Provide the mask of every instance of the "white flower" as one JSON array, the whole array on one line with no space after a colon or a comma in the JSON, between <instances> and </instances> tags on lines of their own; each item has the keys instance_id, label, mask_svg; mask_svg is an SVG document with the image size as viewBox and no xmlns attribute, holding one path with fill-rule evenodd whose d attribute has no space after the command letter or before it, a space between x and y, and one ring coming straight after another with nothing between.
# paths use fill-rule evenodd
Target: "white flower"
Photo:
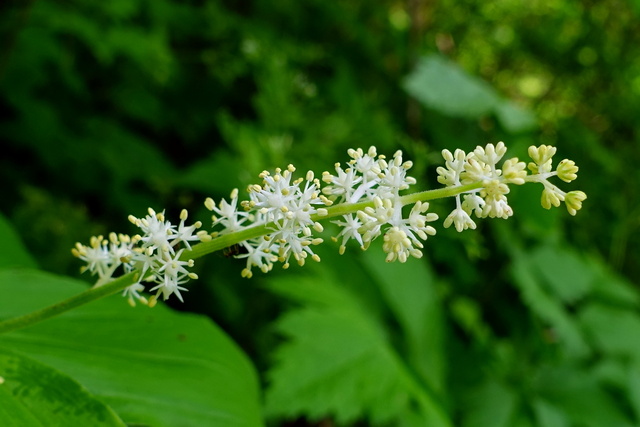
<instances>
[{"instance_id":1,"label":"white flower","mask_svg":"<svg viewBox=\"0 0 640 427\"><path fill-rule=\"evenodd\" d=\"M508 186L498 180L493 180L485 182L485 187L480 192L480 196L484 197L485 204L482 211L482 217L489 217L494 218L496 217L505 219L513 214L512 208L508 205L506 195L510 191Z\"/></svg>"},{"instance_id":2,"label":"white flower","mask_svg":"<svg viewBox=\"0 0 640 427\"><path fill-rule=\"evenodd\" d=\"M222 199L217 207L212 199L208 197L205 201L205 207L216 214L212 216L213 223L212 226L222 225L223 229L219 234L226 234L241 230L243 227L243 223L248 220L249 214L246 212L238 212L237 208L238 202L238 188L231 191L231 202L229 203L223 199Z\"/></svg>"},{"instance_id":3,"label":"white flower","mask_svg":"<svg viewBox=\"0 0 640 427\"><path fill-rule=\"evenodd\" d=\"M482 215L483 209L486 203L483 198L475 194L468 194L464 196L464 200L461 205L462 209L468 214L471 215L472 212L475 212L475 215L480 218Z\"/></svg>"},{"instance_id":4,"label":"white flower","mask_svg":"<svg viewBox=\"0 0 640 427\"><path fill-rule=\"evenodd\" d=\"M341 227L342 229L338 236L332 237L332 240L337 242L342 235L342 240L340 244L339 251L340 254L344 254L348 240L353 239L359 243L360 247L364 249L364 245L362 237L359 231L362 227L362 223L356 214L349 214L343 216L344 221L333 221L333 223Z\"/></svg>"},{"instance_id":5,"label":"white flower","mask_svg":"<svg viewBox=\"0 0 640 427\"><path fill-rule=\"evenodd\" d=\"M392 227L385 233L384 237L383 250L387 253L386 262L391 262L398 260L403 263L408 259L408 256L413 255L418 258L422 257L422 252L413 248L412 243L405 232L398 227Z\"/></svg>"},{"instance_id":6,"label":"white flower","mask_svg":"<svg viewBox=\"0 0 640 427\"><path fill-rule=\"evenodd\" d=\"M148 215L143 218L139 219L130 214L129 220L135 225L142 229L143 234L140 239L143 243L142 247L146 248L148 247L165 251L173 252L172 243L174 238L175 228L170 222L165 220L164 212L156 213L152 208L148 208Z\"/></svg>"},{"instance_id":7,"label":"white flower","mask_svg":"<svg viewBox=\"0 0 640 427\"><path fill-rule=\"evenodd\" d=\"M246 266L241 273L242 277L249 278L253 277L252 267L256 266L264 273L270 272L273 267L273 263L278 261L278 257L274 253L277 249L277 245L273 245L270 240L270 239L266 237L244 242L241 244L245 248L246 252L235 256L237 258L247 258Z\"/></svg>"},{"instance_id":8,"label":"white flower","mask_svg":"<svg viewBox=\"0 0 640 427\"><path fill-rule=\"evenodd\" d=\"M157 291L155 296L156 300L161 293L164 300L167 300L171 295L175 294L178 299L183 303L183 299L180 291L187 291L187 289L179 285L185 282L180 282L169 276L165 275L160 278L161 283L154 287L150 289L150 292Z\"/></svg>"},{"instance_id":9,"label":"white flower","mask_svg":"<svg viewBox=\"0 0 640 427\"><path fill-rule=\"evenodd\" d=\"M202 239L197 235L192 234L203 224L199 221L189 226L185 226L185 222L188 216L188 213L186 209L182 209L180 216L181 221L178 227L173 236L173 240L177 240L181 242L185 245L188 250L191 250L191 245L190 247L189 241L199 241Z\"/></svg>"},{"instance_id":10,"label":"white flower","mask_svg":"<svg viewBox=\"0 0 640 427\"><path fill-rule=\"evenodd\" d=\"M417 234L420 239L427 240L428 235L436 235L436 230L432 226L428 226L426 222L432 222L438 220L438 215L434 213L429 213L422 215L427 212L430 203L421 201L415 203L410 212L408 220L402 220L403 224L401 226L413 241L417 244L420 242L413 236L413 233Z\"/></svg>"},{"instance_id":11,"label":"white flower","mask_svg":"<svg viewBox=\"0 0 640 427\"><path fill-rule=\"evenodd\" d=\"M155 281L158 285L150 289L151 292L157 290L156 298L161 292L165 301L170 295L175 294L182 303L183 300L180 291L186 291L187 289L178 285L188 281L188 279L196 279L197 275L188 271L186 267L193 267L195 261L191 260L185 261L180 259L184 249L180 249L173 257L168 257L164 256L157 259L159 266L154 272Z\"/></svg>"},{"instance_id":12,"label":"white flower","mask_svg":"<svg viewBox=\"0 0 640 427\"><path fill-rule=\"evenodd\" d=\"M456 208L448 215L443 224L444 227L447 228L453 224L458 232L471 228L472 229L476 229L476 223L471 219L470 214L462 207L459 194L456 197ZM483 203L485 201L478 197Z\"/></svg>"},{"instance_id":13,"label":"white flower","mask_svg":"<svg viewBox=\"0 0 640 427\"><path fill-rule=\"evenodd\" d=\"M484 148L478 145L475 150L471 153L471 157L481 163L488 165L493 170L495 170L497 164L506 153L507 149L504 143L501 141L494 146L493 144L487 144Z\"/></svg>"},{"instance_id":14,"label":"white flower","mask_svg":"<svg viewBox=\"0 0 640 427\"><path fill-rule=\"evenodd\" d=\"M441 154L445 160L445 167L438 167L436 170L438 174L438 182L447 186L451 186L460 185L460 175L465 169L465 165L467 160L467 156L463 150L458 149L457 148L453 154L448 150L444 149Z\"/></svg>"},{"instance_id":15,"label":"white flower","mask_svg":"<svg viewBox=\"0 0 640 427\"><path fill-rule=\"evenodd\" d=\"M138 282L129 286L124 290L122 295L128 299L128 303L133 307L135 304L136 300L140 301L142 304L147 305L149 304L147 299L139 293L145 290L145 286Z\"/></svg>"},{"instance_id":16,"label":"white flower","mask_svg":"<svg viewBox=\"0 0 640 427\"><path fill-rule=\"evenodd\" d=\"M335 168L337 175L335 176L325 171L322 177L323 182L330 184L329 186L325 186L322 191L325 195L329 196L332 200L337 201L352 200L352 196L357 185L361 183L363 179L362 176L358 175L356 170L352 168L342 169L339 164L336 164ZM376 182L370 182L369 187L373 186Z\"/></svg>"}]
</instances>

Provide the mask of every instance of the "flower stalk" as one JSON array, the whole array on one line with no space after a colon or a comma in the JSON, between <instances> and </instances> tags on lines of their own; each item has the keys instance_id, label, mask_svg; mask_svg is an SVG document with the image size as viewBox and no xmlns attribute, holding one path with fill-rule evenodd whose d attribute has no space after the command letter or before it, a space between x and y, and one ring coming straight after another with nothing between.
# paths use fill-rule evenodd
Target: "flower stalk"
<instances>
[{"instance_id":1,"label":"flower stalk","mask_svg":"<svg viewBox=\"0 0 640 427\"><path fill-rule=\"evenodd\" d=\"M568 212L574 216L587 196L581 191L564 192L548 180L557 175L564 183L576 180L578 168L573 161L565 159L553 170L553 158L557 148L549 146L530 147L529 155L533 161L527 165L516 158L508 159L498 166L507 150L503 142L479 147L471 152L442 150L445 166L436 168L442 188L400 195L417 181L406 174L413 162L403 160L400 150L390 159L378 154L375 147L347 151L350 158L344 169L339 163L335 165L335 173L324 172L321 179L324 185L309 171L304 178L293 179L294 166L260 173L262 183L248 186L249 199L239 202L237 190L232 190L229 201L223 199L217 204L209 197L204 204L211 211L213 232L201 231L202 222L186 225L188 214L183 210L177 225L167 220L162 212L156 213L152 208L144 218L129 217L130 222L139 227L142 233L132 236L112 233L106 238L99 236L91 238L89 245L76 244L71 253L87 263L83 270L99 276L94 287L76 296L33 313L0 322L0 333L25 327L102 297L121 292L132 306L137 302L153 307L159 297L166 299L173 295L182 301L182 293L188 290L182 285L198 276L190 270L197 258L238 244L243 250L233 256L247 260L241 276L251 278L255 267L266 274L278 261L286 269L292 260L303 266L308 258L319 263L320 258L311 248L324 240L313 235L323 231L322 221L330 220L341 228L340 234L331 238L340 244L339 252L344 254L349 240L355 240L364 251L378 237L383 236L387 262L406 262L409 257L421 258L426 238L437 233L431 224L439 218L436 214L428 212L430 200L455 197L455 207L443 222L444 227L454 226L458 232L477 228L473 218L508 218L514 214L506 196L510 191L510 185L522 185L529 182L543 184L541 203L546 210L565 201ZM151 283L149 299L144 296L145 282ZM118 271L123 275L114 278Z\"/></svg>"}]
</instances>

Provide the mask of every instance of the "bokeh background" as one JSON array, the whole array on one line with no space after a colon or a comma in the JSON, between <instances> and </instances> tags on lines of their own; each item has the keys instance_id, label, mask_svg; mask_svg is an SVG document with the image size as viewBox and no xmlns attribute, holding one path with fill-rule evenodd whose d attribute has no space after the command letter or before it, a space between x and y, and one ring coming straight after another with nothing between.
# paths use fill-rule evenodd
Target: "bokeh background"
<instances>
[{"instance_id":1,"label":"bokeh background","mask_svg":"<svg viewBox=\"0 0 640 427\"><path fill-rule=\"evenodd\" d=\"M562 207L548 212L539 206L541 188L532 185L512 190L513 219L479 221L477 231L440 230L426 243L425 258L402 265L380 265L384 255L377 246L363 254L354 245L341 257L327 235L321 264L240 279L243 261L215 254L197 263L200 280L193 282L184 304L173 304L175 309L205 314L221 325L252 359L263 381L265 415L271 425L437 425L444 419L461 426L631 426L640 424L640 322L637 280L640 275L639 121L640 101L640 3L636 0L465 1L439 0L324 1L316 0L115 0L104 2L85 0L5 0L0 7L0 208L44 270L79 277L79 263L69 255L74 242L111 231L134 233L126 215L143 216L149 206L175 216L185 207L193 218L208 222L203 199L228 197L231 190L256 182L259 172L292 163L300 170L321 172L346 159L346 149L375 145L381 154L403 149L421 189L438 188L435 176L442 149L464 149L504 140L513 156L525 158L528 145L551 144L558 147L557 161L569 157L581 167L578 180L561 188L584 190L589 198L575 218ZM443 219L453 207L451 199L431 204Z\"/></svg>"}]
</instances>

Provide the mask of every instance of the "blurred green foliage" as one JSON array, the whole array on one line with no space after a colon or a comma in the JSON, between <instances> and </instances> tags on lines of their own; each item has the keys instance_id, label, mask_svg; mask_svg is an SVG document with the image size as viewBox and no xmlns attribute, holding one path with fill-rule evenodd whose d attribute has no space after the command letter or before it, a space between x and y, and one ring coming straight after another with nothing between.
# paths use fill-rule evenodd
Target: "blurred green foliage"
<instances>
[{"instance_id":1,"label":"blurred green foliage","mask_svg":"<svg viewBox=\"0 0 640 427\"><path fill-rule=\"evenodd\" d=\"M73 243L107 231L132 232L126 215L142 215L149 206L174 216L183 207L205 222L204 197L218 199L255 181L259 172L293 163L299 169L320 172L345 159L346 148L376 145L382 154L403 148L423 189L437 187L434 177L441 149L469 148L504 139L512 155L524 158L529 144L552 144L581 167L577 183L566 186L589 194L583 210L574 219L561 209L546 211L539 205L540 188L514 188L509 198L516 214L511 220L482 221L475 232L440 229L427 243L425 259L402 265L385 265L378 247L363 255L354 247L340 258L328 241L319 265L240 280L241 261L214 255L198 263L200 279L192 284L185 303L174 308L206 314L225 329L252 359L263 380L265 416L271 425L422 425L587 427L640 425L640 302L635 281L640 275L640 194L637 112L640 108L640 2L617 0L514 1L390 0L372 2L175 0L51 1L5 1L0 7L0 176L2 187L0 233L9 250L0 253L0 266L33 265L19 243L12 226L42 269L77 276L78 265L68 253ZM431 204L443 218L451 208L451 200Z\"/></svg>"}]
</instances>

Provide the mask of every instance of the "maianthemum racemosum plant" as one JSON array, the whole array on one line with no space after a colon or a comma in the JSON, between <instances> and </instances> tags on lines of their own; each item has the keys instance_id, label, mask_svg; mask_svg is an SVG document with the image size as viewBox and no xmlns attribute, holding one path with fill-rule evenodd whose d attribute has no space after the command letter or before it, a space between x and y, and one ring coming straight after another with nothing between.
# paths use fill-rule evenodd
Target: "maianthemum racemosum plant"
<instances>
[{"instance_id":1,"label":"maianthemum racemosum plant","mask_svg":"<svg viewBox=\"0 0 640 427\"><path fill-rule=\"evenodd\" d=\"M555 176L568 183L576 179L578 168L573 161L566 159L553 166L554 147L545 145L529 147L528 153L532 160L527 164L517 158L509 158L497 166L508 150L503 142L478 147L471 152L442 150L445 166L437 168L438 180L444 188L400 195L417 182L407 174L413 162L404 161L400 150L390 158L378 154L376 148L348 150L349 160L343 169L339 162L335 164L335 173L324 172L319 180L310 170L303 178L294 178L295 166L275 170L273 174L263 171L259 176L262 182L248 187L248 200L239 201L237 188L231 192L229 200L214 201L208 197L203 204L212 212L212 232L201 230L201 221L186 226L187 210L182 210L177 226L166 219L164 213L150 209L144 218L128 217L141 231L133 236L111 233L106 239L102 236L92 237L88 246L78 243L71 253L86 263L82 269L99 277L94 287L72 298L34 313L0 322L0 332L26 326L106 295L121 292L132 306L139 302L153 307L160 296L165 300L174 295L182 301L186 282L198 276L190 270L198 257L229 247L240 247L235 256L246 260L246 266L241 272L242 277L251 278L255 269L268 273L277 262L287 269L293 260L301 266L308 260L321 261L312 248L324 241L313 233L323 232L322 220L331 220L342 229L333 239L341 244L339 250L342 255L351 239L365 251L377 237L383 236L387 262L404 262L410 257L421 258L425 240L437 232L431 224L439 218L436 214L428 212L429 200L448 197L455 197L455 207L443 222L444 227L454 226L458 232L477 228L473 218L508 218L514 214L507 199L511 184L540 183L543 187L541 203L547 210L564 202L569 213L575 216L587 196L583 191L563 191L548 180ZM152 294L148 299L141 293L146 290Z\"/></svg>"}]
</instances>

